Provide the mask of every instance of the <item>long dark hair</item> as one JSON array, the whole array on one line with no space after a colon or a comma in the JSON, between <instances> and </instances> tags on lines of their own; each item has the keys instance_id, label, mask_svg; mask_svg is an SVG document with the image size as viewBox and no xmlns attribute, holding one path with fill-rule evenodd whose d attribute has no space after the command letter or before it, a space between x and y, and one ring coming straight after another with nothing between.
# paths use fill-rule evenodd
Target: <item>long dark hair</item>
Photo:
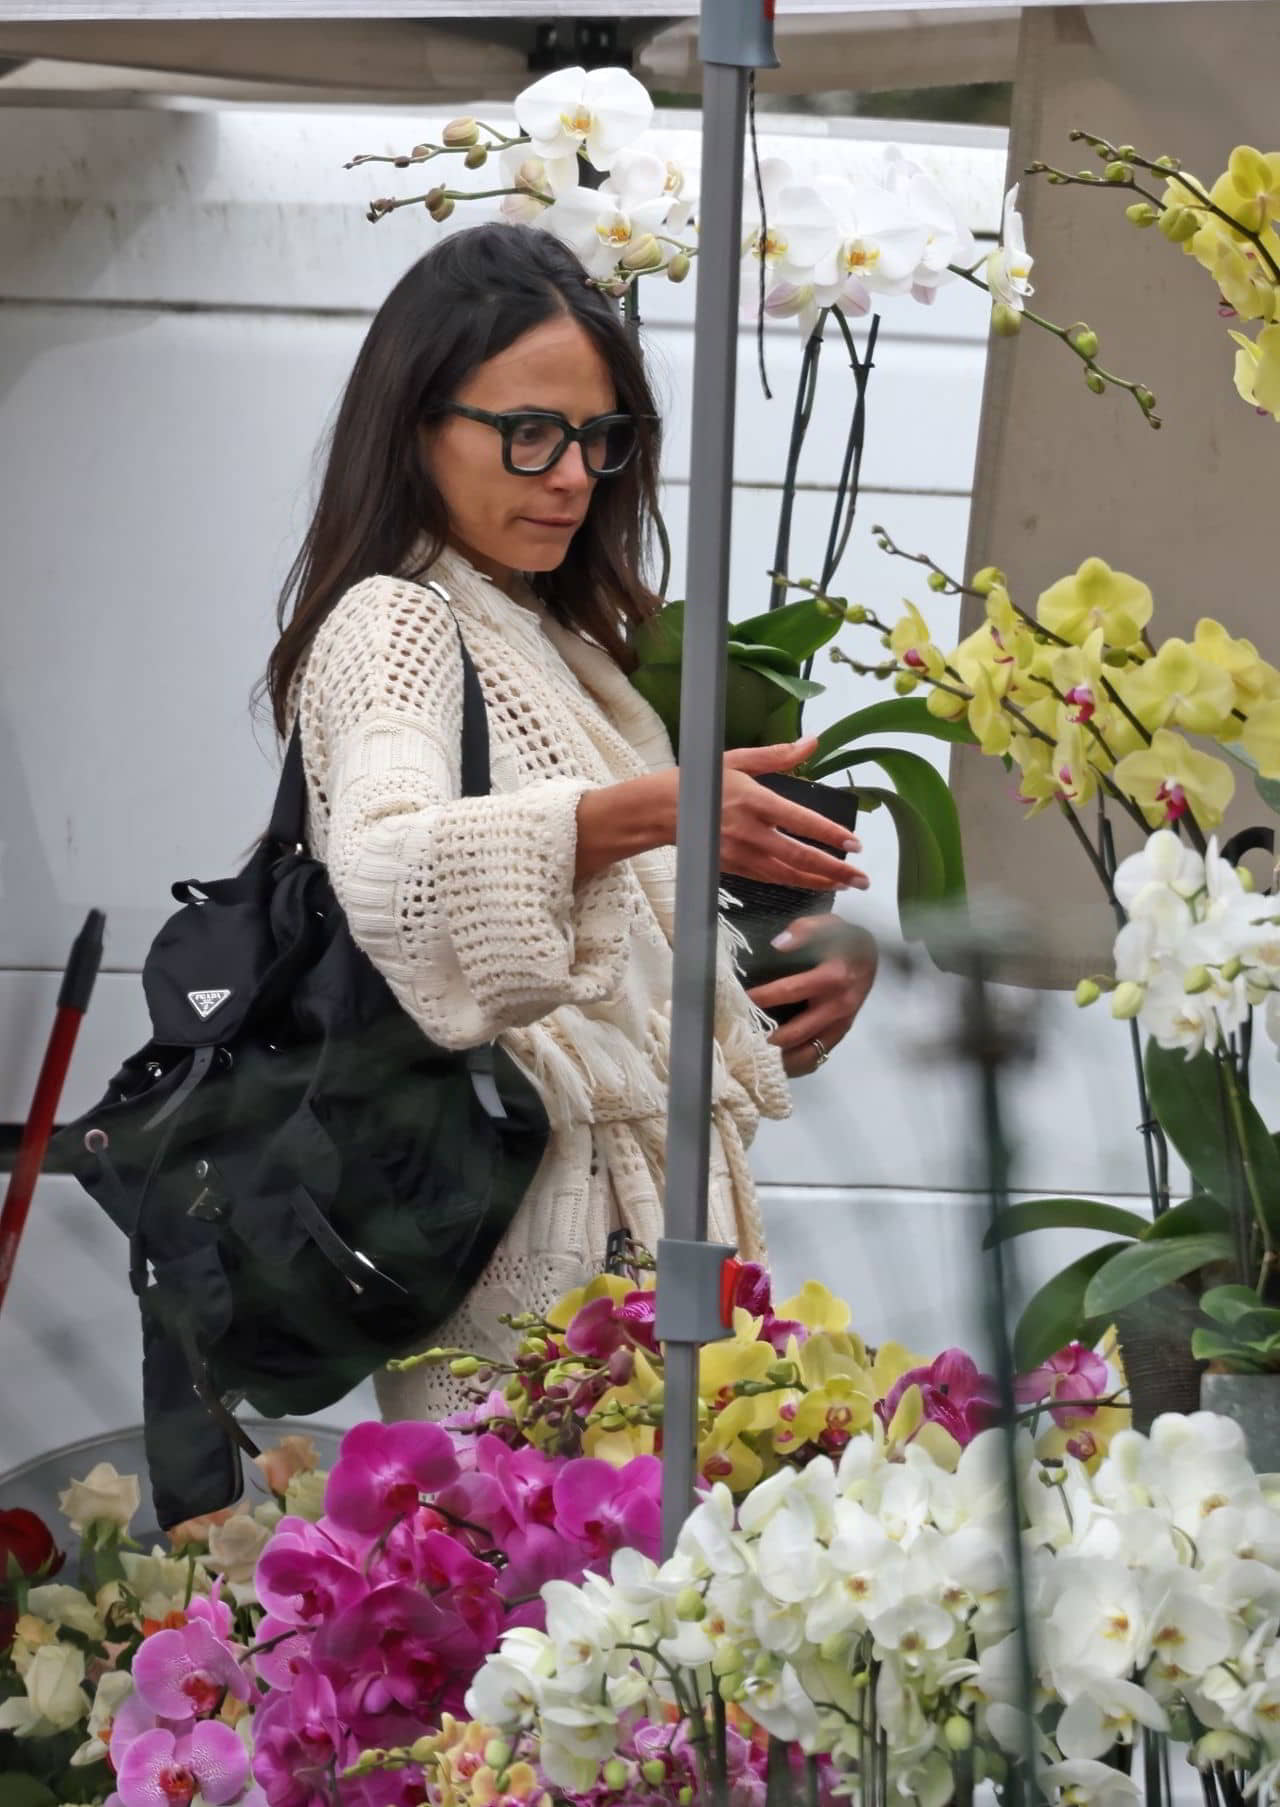
<instances>
[{"instance_id":1,"label":"long dark hair","mask_svg":"<svg viewBox=\"0 0 1280 1807\"><path fill-rule=\"evenodd\" d=\"M449 523L442 498L423 467L416 430L434 404L453 398L470 373L530 329L568 313L588 332L610 370L620 410L640 417L657 415L640 352L628 336L615 303L592 285L579 259L549 232L526 226L489 224L452 233L411 266L382 304L358 354L330 435L324 476L314 517L281 591L277 613L280 636L269 660L265 684L277 730L283 734L290 686L317 629L348 587L375 573L402 573L417 542L425 541L424 571L445 546ZM656 508L659 432L656 420L641 421L638 453L621 474L598 483L585 521L560 567L530 580L555 617L589 636L627 668L629 629L658 606L643 578Z\"/></svg>"}]
</instances>

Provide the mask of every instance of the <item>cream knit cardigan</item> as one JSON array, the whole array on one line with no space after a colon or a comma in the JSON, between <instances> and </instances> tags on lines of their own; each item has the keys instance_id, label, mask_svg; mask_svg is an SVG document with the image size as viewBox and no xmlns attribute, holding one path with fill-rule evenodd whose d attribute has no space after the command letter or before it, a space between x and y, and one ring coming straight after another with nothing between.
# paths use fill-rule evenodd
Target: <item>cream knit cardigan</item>
<instances>
[{"instance_id":1,"label":"cream knit cardigan","mask_svg":"<svg viewBox=\"0 0 1280 1807\"><path fill-rule=\"evenodd\" d=\"M454 607L411 580L377 575L351 588L317 632L292 696L301 720L311 852L324 861L354 938L382 972L400 1003L434 1042L457 1049L497 1039L531 1077L548 1107L553 1133L535 1180L489 1267L458 1313L432 1340L497 1355L511 1344L500 1314L544 1309L603 1265L608 1231L619 1226L652 1249L661 1229L672 964L674 852L665 847L613 866L575 887L576 807L581 794L673 763L662 723L605 653L553 621L529 593L516 602L451 551L430 569ZM744 1153L761 1117L785 1117L790 1104L780 1057L739 984L722 942L716 992L710 1233L754 1259L763 1255L762 1226ZM487 707L493 777L489 797L459 798L462 677L459 628L478 672ZM428 1417L457 1402L457 1392L436 1368L377 1377L383 1417Z\"/></svg>"}]
</instances>

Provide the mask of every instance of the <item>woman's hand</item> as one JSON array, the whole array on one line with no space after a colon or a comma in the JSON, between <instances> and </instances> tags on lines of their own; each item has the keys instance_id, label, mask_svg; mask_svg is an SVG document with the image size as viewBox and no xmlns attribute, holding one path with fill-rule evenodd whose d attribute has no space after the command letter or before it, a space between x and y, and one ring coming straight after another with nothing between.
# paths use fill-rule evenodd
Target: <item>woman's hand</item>
<instances>
[{"instance_id":1,"label":"woman's hand","mask_svg":"<svg viewBox=\"0 0 1280 1807\"><path fill-rule=\"evenodd\" d=\"M757 775L792 770L815 752L816 737L789 744L730 752L724 756L720 866L722 872L814 892L868 887L867 875L819 847L809 847L792 837L802 836L843 852L859 852L862 844L842 826L809 809L783 799L755 781ZM614 863L677 840L679 771L672 768L584 792L578 802L575 882L581 883Z\"/></svg>"},{"instance_id":2,"label":"woman's hand","mask_svg":"<svg viewBox=\"0 0 1280 1807\"><path fill-rule=\"evenodd\" d=\"M817 744L815 736L794 743L735 751L725 754L719 867L724 873L811 891L866 888L870 882L863 872L819 848L808 847L793 837L802 836L847 853L861 851L861 842L844 827L811 810L781 798L755 781L758 775L790 771L812 755Z\"/></svg>"},{"instance_id":3,"label":"woman's hand","mask_svg":"<svg viewBox=\"0 0 1280 1807\"><path fill-rule=\"evenodd\" d=\"M803 1004L807 1007L775 1031L769 1040L783 1051L785 1069L789 1077L798 1078L812 1074L848 1032L873 985L878 965L875 938L866 930L828 915L796 919L773 944L786 950L825 942L826 957L817 965L754 988L748 994L755 1004L766 1011L784 1004Z\"/></svg>"}]
</instances>

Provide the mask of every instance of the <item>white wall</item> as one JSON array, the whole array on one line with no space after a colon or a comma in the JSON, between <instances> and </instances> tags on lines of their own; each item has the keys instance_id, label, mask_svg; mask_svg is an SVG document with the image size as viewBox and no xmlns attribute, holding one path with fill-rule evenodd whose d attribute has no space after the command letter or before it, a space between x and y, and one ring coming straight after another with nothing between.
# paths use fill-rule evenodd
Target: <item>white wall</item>
<instances>
[{"instance_id":1,"label":"white wall","mask_svg":"<svg viewBox=\"0 0 1280 1807\"><path fill-rule=\"evenodd\" d=\"M275 774L270 734L251 729L246 700L272 642L271 601L306 518L311 456L375 304L436 230L416 212L366 225L361 201L394 185L386 170L341 171L353 151L398 149L432 132L420 115L276 110L0 110L0 445L5 644L0 693L0 1121L25 1114L68 945L90 905L109 911L108 956L64 1098L64 1115L85 1107L147 1030L136 972L177 878L230 870L263 821ZM755 1152L782 1293L817 1272L851 1298L868 1336L899 1335L925 1349L982 1333L966 1077L941 1050L959 1003L954 982L920 970L904 979L886 971L854 1034L820 1075L798 1089L796 1117L763 1132ZM0 1391L0 1472L41 1449L137 1419L137 1334L119 1237L71 1184L43 1183L0 1325L0 1373L25 1377ZM840 583L882 610L893 610L908 573L873 550L872 521L954 567L962 562L985 354L982 298L956 285L931 310L889 302L870 392L861 520ZM1011 1087L1019 1184L1034 1190L1139 1191L1141 1176L1123 1037L1056 996L1041 1005L1042 1058ZM734 609L763 608L800 335L785 324L767 332L772 404L758 390L753 329L741 332ZM678 557L672 594L680 594L687 507L693 286L650 282L642 295L647 337L670 428L665 503ZM815 569L852 389L832 343L805 467L793 547L797 574ZM921 150L961 191L977 228L996 226L1004 160L998 134L933 132ZM847 907L884 935L895 934L893 838L882 814L867 819L864 838L874 889ZM832 665L815 725L882 693ZM870 157L875 142L819 135L802 121L797 154ZM936 605L939 637L955 620L951 604Z\"/></svg>"}]
</instances>

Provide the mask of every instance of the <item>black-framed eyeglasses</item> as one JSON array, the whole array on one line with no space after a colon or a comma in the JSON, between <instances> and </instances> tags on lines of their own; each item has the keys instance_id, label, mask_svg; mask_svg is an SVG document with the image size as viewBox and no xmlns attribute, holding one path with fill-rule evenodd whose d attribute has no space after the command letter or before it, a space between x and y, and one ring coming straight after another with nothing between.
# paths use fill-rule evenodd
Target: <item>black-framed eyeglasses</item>
<instances>
[{"instance_id":1,"label":"black-framed eyeglasses","mask_svg":"<svg viewBox=\"0 0 1280 1807\"><path fill-rule=\"evenodd\" d=\"M581 446L584 466L596 478L619 474L635 454L639 441L638 417L622 413L601 415L576 428L557 411L524 410L495 413L452 402L443 404L433 412L453 414L491 426L501 434L503 466L515 475L538 475L552 469L572 442Z\"/></svg>"}]
</instances>

